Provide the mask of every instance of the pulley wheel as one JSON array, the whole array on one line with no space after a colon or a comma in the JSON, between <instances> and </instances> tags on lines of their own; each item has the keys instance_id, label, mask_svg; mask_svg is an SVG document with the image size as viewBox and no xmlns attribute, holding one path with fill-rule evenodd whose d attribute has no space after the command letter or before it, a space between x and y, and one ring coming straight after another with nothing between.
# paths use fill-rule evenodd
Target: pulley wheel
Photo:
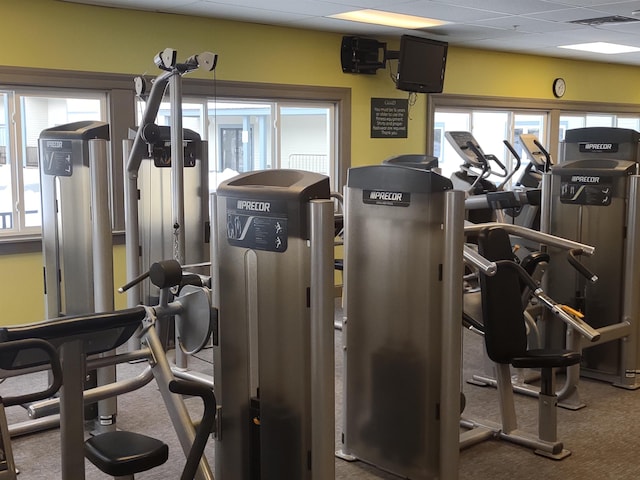
<instances>
[{"instance_id":1,"label":"pulley wheel","mask_svg":"<svg viewBox=\"0 0 640 480\"><path fill-rule=\"evenodd\" d=\"M210 298L210 290L206 288L189 285L185 285L181 290L181 294L175 299L182 305L183 311L175 317L175 323L178 334L180 347L186 354L190 355L199 352L207 343L211 335L213 327L213 315Z\"/></svg>"}]
</instances>

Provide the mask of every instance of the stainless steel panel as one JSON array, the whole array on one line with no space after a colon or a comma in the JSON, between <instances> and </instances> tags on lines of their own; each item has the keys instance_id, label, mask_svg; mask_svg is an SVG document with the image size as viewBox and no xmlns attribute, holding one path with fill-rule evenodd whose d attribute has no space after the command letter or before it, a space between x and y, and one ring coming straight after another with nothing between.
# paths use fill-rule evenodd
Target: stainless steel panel
<instances>
[{"instance_id":1,"label":"stainless steel panel","mask_svg":"<svg viewBox=\"0 0 640 480\"><path fill-rule=\"evenodd\" d=\"M290 235L286 241L286 251L261 250L232 244L227 237L227 200L235 206L235 201L218 195L214 197L216 235L212 248L214 291L214 303L219 309L219 341L214 347L214 381L221 414L216 446L216 478L232 480L259 478L267 480L294 479L310 479L313 475L311 463L314 421L312 417L311 320L310 301L319 297L311 293L311 246L306 239ZM333 299L332 289L325 285L323 290L328 299ZM333 216L330 225L324 228L332 233ZM332 333L333 317L327 323ZM320 473L316 480L329 478ZM333 378L333 370L323 373ZM317 462L325 457L318 453ZM331 248L333 241L332 235L328 241ZM259 396L259 412L255 407ZM330 439L333 453L333 434Z\"/></svg>"},{"instance_id":2,"label":"stainless steel panel","mask_svg":"<svg viewBox=\"0 0 640 480\"><path fill-rule=\"evenodd\" d=\"M138 188L140 192L140 199L138 203L139 237L142 255L140 271L145 272L156 261L175 258L175 243L173 225L173 204L176 200L171 178L172 172L170 168L159 168L154 166L152 161L144 160L141 164L138 176ZM194 264L209 261L209 246L205 241L206 229L209 220L208 199L208 169L206 161L198 160L195 167L184 168L183 179L184 184L183 188L184 194L180 201L184 203L184 264ZM144 283L143 302L157 298L159 291L149 282ZM205 147L202 154L206 155ZM198 273L209 273L204 271Z\"/></svg>"},{"instance_id":3,"label":"stainless steel panel","mask_svg":"<svg viewBox=\"0 0 640 480\"><path fill-rule=\"evenodd\" d=\"M444 254L443 272L442 327L442 370L447 373L441 376L440 409L440 440L439 479L456 480L458 476L460 448L460 407L462 347L461 322L463 311L463 284L464 264L460 256L460 250L464 248L464 192L451 190L445 193Z\"/></svg>"},{"instance_id":4,"label":"stainless steel panel","mask_svg":"<svg viewBox=\"0 0 640 480\"><path fill-rule=\"evenodd\" d=\"M576 307L584 312L586 321L596 328L623 322L624 282L626 263L625 257L627 220L628 175L613 177L612 189L617 193L608 206L580 205L569 204L560 202L560 175L553 175L551 183L552 199L549 233L595 246L597 250L593 256L583 256L580 261L599 277L595 284L588 281L574 270L566 261L566 252L550 249L552 256L547 273L547 291L556 301ZM613 340L584 350L581 373L588 376L592 371L616 381L622 376L620 354L622 340ZM564 344L564 325L546 324L546 340L548 345L559 347Z\"/></svg>"},{"instance_id":5,"label":"stainless steel panel","mask_svg":"<svg viewBox=\"0 0 640 480\"><path fill-rule=\"evenodd\" d=\"M410 205L403 207L363 204L361 189L347 188L345 198L346 211L345 230L345 294L347 360L345 374L345 452L397 474L416 479L434 478L438 475L439 441L439 423L437 411L440 395L441 367L442 269L444 246L443 225L444 193L426 194L412 193Z\"/></svg>"},{"instance_id":6,"label":"stainless steel panel","mask_svg":"<svg viewBox=\"0 0 640 480\"><path fill-rule=\"evenodd\" d=\"M248 478L250 433L250 398L257 395L254 375L257 371L260 401L260 449L262 478L310 478L307 466L307 454L310 450L310 429L304 424L310 415L309 378L309 311L307 307L307 289L309 285L309 248L306 241L299 239L290 239L286 256L273 252L254 251L230 246L225 239L219 239L220 278L225 280L219 285L220 321L220 346L224 368L219 379L222 384L222 453L224 465L220 474L222 478ZM234 444L241 444L243 449L238 449ZM224 444L233 446L227 449Z\"/></svg>"},{"instance_id":7,"label":"stainless steel panel","mask_svg":"<svg viewBox=\"0 0 640 480\"><path fill-rule=\"evenodd\" d=\"M319 480L335 480L335 377L334 318L335 303L333 294L334 286L334 240L335 234L334 201L330 199L313 200L309 203L310 215L310 294L309 298L310 316L310 415L312 427L311 438L311 462L312 478Z\"/></svg>"},{"instance_id":8,"label":"stainless steel panel","mask_svg":"<svg viewBox=\"0 0 640 480\"><path fill-rule=\"evenodd\" d=\"M637 289L640 284L640 254L637 247L640 240L640 224L637 213L640 208L640 175L634 175L629 178L629 193L627 219L627 237L624 263L625 267L624 288L623 320L629 321L631 325L631 336L622 345L622 353L621 358L624 377L623 382L629 385L638 386L640 370L640 342L638 337L640 333L640 326L638 320L640 316L640 297L637 293Z\"/></svg>"},{"instance_id":9,"label":"stainless steel panel","mask_svg":"<svg viewBox=\"0 0 640 480\"><path fill-rule=\"evenodd\" d=\"M47 309L47 318L54 318L64 314L68 315L94 312L94 292L92 260L92 224L90 207L91 199L87 144L80 140L71 142L72 153L71 158L73 172L72 176L55 176L41 173L43 230L43 253L46 273Z\"/></svg>"}]
</instances>

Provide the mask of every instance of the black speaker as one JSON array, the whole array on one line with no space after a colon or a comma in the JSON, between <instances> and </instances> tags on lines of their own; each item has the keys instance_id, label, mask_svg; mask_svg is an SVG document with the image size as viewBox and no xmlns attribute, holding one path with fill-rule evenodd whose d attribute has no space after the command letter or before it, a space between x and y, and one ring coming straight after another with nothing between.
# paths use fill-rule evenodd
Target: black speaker
<instances>
[{"instance_id":1,"label":"black speaker","mask_svg":"<svg viewBox=\"0 0 640 480\"><path fill-rule=\"evenodd\" d=\"M350 36L346 36L342 38L341 51L341 59L342 69L344 73L375 74L378 69L385 68L386 60L386 43L379 42L376 40Z\"/></svg>"}]
</instances>

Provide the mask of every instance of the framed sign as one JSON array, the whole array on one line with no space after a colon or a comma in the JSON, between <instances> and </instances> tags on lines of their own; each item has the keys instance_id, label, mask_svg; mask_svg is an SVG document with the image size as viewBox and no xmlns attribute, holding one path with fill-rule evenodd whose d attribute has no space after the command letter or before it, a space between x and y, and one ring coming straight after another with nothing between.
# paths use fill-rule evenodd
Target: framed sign
<instances>
[{"instance_id":1,"label":"framed sign","mask_svg":"<svg viewBox=\"0 0 640 480\"><path fill-rule=\"evenodd\" d=\"M371 98L371 138L407 138L408 128L408 99L378 98Z\"/></svg>"}]
</instances>

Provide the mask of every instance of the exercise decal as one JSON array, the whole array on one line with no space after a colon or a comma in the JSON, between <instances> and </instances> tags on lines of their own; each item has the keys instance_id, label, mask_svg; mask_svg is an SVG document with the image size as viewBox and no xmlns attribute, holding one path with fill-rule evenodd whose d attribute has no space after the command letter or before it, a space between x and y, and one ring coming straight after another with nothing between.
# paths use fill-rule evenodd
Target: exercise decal
<instances>
[{"instance_id":1,"label":"exercise decal","mask_svg":"<svg viewBox=\"0 0 640 480\"><path fill-rule=\"evenodd\" d=\"M283 252L287 250L288 242L288 220L285 205L280 205L276 202L255 201L241 199L228 202L227 209L227 240L232 245L261 250L277 252Z\"/></svg>"}]
</instances>

